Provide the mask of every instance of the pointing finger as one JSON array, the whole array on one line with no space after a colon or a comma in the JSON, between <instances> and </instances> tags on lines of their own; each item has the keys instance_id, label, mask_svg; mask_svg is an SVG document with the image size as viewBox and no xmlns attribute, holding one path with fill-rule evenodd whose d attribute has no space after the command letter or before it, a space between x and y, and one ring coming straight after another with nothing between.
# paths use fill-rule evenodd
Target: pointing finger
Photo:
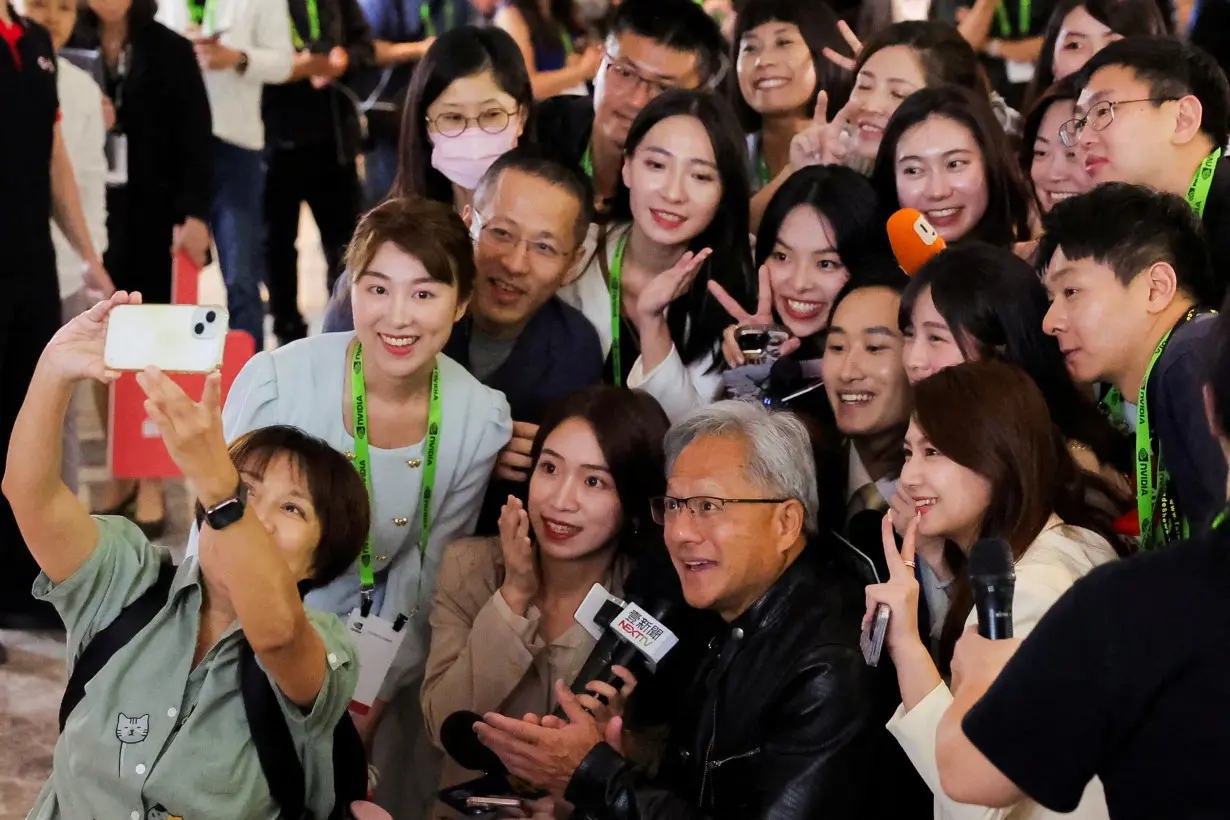
<instances>
[{"instance_id":1,"label":"pointing finger","mask_svg":"<svg viewBox=\"0 0 1230 820\"><path fill-rule=\"evenodd\" d=\"M755 316L766 322L771 320L772 302L772 292L769 272L766 265L761 265L758 272L757 312Z\"/></svg>"},{"instance_id":2,"label":"pointing finger","mask_svg":"<svg viewBox=\"0 0 1230 820\"><path fill-rule=\"evenodd\" d=\"M859 56L863 47L861 42L847 22L843 20L839 20L837 25L839 30L846 42L849 46L855 58Z\"/></svg>"},{"instance_id":3,"label":"pointing finger","mask_svg":"<svg viewBox=\"0 0 1230 820\"><path fill-rule=\"evenodd\" d=\"M827 91L821 90L817 96L815 110L813 117L813 124L822 126L828 123L827 113L828 105L828 96ZM825 49L826 56L830 51L829 49Z\"/></svg>"},{"instance_id":4,"label":"pointing finger","mask_svg":"<svg viewBox=\"0 0 1230 820\"><path fill-rule=\"evenodd\" d=\"M900 555L903 566L908 562L914 562L915 558L917 532L919 525L921 516L916 512L911 518L907 526L903 539Z\"/></svg>"}]
</instances>

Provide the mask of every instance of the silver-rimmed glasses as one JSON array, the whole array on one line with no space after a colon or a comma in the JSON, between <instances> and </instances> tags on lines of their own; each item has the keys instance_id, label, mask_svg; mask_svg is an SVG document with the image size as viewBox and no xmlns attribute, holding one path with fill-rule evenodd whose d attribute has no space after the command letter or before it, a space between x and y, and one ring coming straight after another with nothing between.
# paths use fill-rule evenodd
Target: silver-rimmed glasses
<instances>
[{"instance_id":1,"label":"silver-rimmed glasses","mask_svg":"<svg viewBox=\"0 0 1230 820\"><path fill-rule=\"evenodd\" d=\"M650 499L650 509L653 520L659 525L663 525L674 518L680 511L686 509L694 519L710 519L720 515L724 510L726 504L777 504L784 503L790 499L776 498L762 499L728 498L701 496L686 498L679 498L668 496L659 496Z\"/></svg>"},{"instance_id":2,"label":"silver-rimmed glasses","mask_svg":"<svg viewBox=\"0 0 1230 820\"><path fill-rule=\"evenodd\" d=\"M517 112L510 112L498 107L493 107L485 110L476 117L468 117L458 112L444 112L434 118L426 117L426 121L441 135L447 137L458 137L473 125L486 133L495 134L503 132L508 126Z\"/></svg>"},{"instance_id":3,"label":"silver-rimmed glasses","mask_svg":"<svg viewBox=\"0 0 1230 820\"><path fill-rule=\"evenodd\" d=\"M1124 105L1140 103L1151 103L1158 104L1173 101L1179 98L1167 97L1169 98L1150 98L1116 101L1101 101L1095 104L1081 117L1075 118L1062 123L1059 129L1059 136L1064 145L1070 148L1077 146L1081 135L1086 126L1096 131L1102 131L1114 121L1116 107Z\"/></svg>"}]
</instances>

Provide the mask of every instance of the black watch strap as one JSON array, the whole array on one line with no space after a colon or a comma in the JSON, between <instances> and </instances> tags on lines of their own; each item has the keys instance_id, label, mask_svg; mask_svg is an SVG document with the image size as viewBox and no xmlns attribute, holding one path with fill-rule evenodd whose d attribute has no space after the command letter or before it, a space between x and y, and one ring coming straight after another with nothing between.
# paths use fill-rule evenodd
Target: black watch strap
<instances>
[{"instance_id":1,"label":"black watch strap","mask_svg":"<svg viewBox=\"0 0 1230 820\"><path fill-rule=\"evenodd\" d=\"M246 509L247 491L247 486L241 479L234 495L207 510L198 499L196 506L196 511L198 519L203 521L215 530L221 530L241 520Z\"/></svg>"},{"instance_id":2,"label":"black watch strap","mask_svg":"<svg viewBox=\"0 0 1230 820\"><path fill-rule=\"evenodd\" d=\"M245 75L249 67L250 63L249 55L245 52L241 52L235 68L236 73L241 77Z\"/></svg>"}]
</instances>

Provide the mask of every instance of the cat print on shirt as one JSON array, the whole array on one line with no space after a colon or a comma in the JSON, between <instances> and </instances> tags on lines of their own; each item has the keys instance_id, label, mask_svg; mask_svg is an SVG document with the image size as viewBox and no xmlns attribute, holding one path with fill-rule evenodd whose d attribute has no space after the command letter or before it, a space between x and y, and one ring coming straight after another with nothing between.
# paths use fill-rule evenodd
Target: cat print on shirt
<instances>
[{"instance_id":1,"label":"cat print on shirt","mask_svg":"<svg viewBox=\"0 0 1230 820\"><path fill-rule=\"evenodd\" d=\"M116 735L121 744L118 759L117 774L122 778L124 774L124 753L128 746L144 742L148 736L150 715L148 713L139 717L129 717L123 713L119 713L117 722Z\"/></svg>"},{"instance_id":2,"label":"cat print on shirt","mask_svg":"<svg viewBox=\"0 0 1230 820\"><path fill-rule=\"evenodd\" d=\"M179 816L173 815L160 803L154 805L147 813L147 820L184 820Z\"/></svg>"}]
</instances>

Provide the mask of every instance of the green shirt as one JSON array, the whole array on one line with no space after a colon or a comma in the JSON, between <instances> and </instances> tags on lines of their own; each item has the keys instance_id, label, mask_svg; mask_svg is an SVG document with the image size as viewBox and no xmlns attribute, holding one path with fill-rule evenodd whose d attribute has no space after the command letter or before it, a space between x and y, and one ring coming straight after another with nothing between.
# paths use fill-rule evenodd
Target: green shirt
<instances>
[{"instance_id":1,"label":"green shirt","mask_svg":"<svg viewBox=\"0 0 1230 820\"><path fill-rule=\"evenodd\" d=\"M190 556L175 574L167 606L96 675L69 719L54 751L53 770L27 820L90 820L145 820L225 818L229 820L271 820L280 816L267 787L247 723L239 687L240 627L234 623L194 669L190 668L198 634L202 591L198 560ZM66 625L69 672L87 641L155 583L163 556L130 521L116 517L96 517L100 540L86 563L62 584L55 585L43 574L35 582L34 595L55 605ZM308 808L314 816L325 817L333 803L332 732L348 706L358 678L357 655L338 617L308 610L308 618L325 643L328 662L322 689L308 713L283 696L274 684L306 772Z\"/></svg>"}]
</instances>

